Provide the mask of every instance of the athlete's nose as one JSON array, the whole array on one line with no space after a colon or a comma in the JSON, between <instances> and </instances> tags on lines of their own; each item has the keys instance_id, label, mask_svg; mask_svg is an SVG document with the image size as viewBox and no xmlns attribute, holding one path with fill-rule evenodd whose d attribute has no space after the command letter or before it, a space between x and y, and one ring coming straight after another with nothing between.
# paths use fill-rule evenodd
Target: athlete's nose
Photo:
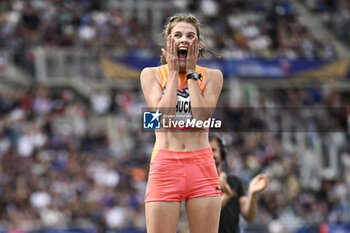
<instances>
[{"instance_id":1,"label":"athlete's nose","mask_svg":"<svg viewBox=\"0 0 350 233\"><path fill-rule=\"evenodd\" d=\"M180 40L180 44L188 44L189 42L188 38L184 35L185 36L182 36Z\"/></svg>"}]
</instances>

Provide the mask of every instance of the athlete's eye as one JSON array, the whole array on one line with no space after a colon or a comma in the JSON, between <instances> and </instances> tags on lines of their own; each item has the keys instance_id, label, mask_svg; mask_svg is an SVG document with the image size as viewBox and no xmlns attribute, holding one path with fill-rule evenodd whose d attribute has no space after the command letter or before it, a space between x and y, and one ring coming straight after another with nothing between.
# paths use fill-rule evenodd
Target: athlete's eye
<instances>
[{"instance_id":1,"label":"athlete's eye","mask_svg":"<svg viewBox=\"0 0 350 233\"><path fill-rule=\"evenodd\" d=\"M180 38L182 36L179 34L175 34L174 37Z\"/></svg>"},{"instance_id":2,"label":"athlete's eye","mask_svg":"<svg viewBox=\"0 0 350 233\"><path fill-rule=\"evenodd\" d=\"M195 36L193 34L189 34L188 37L189 38L191 39Z\"/></svg>"}]
</instances>

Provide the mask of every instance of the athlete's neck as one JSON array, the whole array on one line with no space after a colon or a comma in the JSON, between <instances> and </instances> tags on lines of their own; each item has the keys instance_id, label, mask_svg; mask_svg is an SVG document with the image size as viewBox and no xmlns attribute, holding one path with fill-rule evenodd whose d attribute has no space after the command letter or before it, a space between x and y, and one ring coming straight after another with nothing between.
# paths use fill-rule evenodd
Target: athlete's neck
<instances>
[{"instance_id":1,"label":"athlete's neck","mask_svg":"<svg viewBox=\"0 0 350 233\"><path fill-rule=\"evenodd\" d=\"M179 73L182 74L186 74L186 69L185 68L181 69L183 68L180 68Z\"/></svg>"}]
</instances>

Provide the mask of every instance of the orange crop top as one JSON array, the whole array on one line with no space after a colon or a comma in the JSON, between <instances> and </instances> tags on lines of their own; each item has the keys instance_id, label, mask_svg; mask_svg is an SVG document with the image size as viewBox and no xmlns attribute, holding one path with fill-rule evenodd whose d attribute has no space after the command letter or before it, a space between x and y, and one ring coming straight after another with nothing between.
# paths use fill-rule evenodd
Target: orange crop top
<instances>
[{"instance_id":1,"label":"orange crop top","mask_svg":"<svg viewBox=\"0 0 350 233\"><path fill-rule=\"evenodd\" d=\"M186 74L184 74L180 73L178 77L177 100L175 115L187 118L192 118L191 111L190 96L188 88L188 83L187 79ZM160 83L162 90L162 94L164 95L166 88L168 76L168 67L167 65L163 65L158 67L159 75L160 79ZM196 68L196 72L202 76L201 80L198 80L198 84L200 88L201 93L202 95L205 87L206 78L205 75L207 69L206 67L198 66L197 64Z\"/></svg>"}]
</instances>

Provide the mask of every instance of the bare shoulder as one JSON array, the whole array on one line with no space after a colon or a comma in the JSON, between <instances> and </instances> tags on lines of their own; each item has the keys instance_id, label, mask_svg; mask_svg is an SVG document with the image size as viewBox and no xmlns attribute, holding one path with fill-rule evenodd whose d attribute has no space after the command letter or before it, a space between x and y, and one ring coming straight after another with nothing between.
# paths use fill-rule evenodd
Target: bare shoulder
<instances>
[{"instance_id":1,"label":"bare shoulder","mask_svg":"<svg viewBox=\"0 0 350 233\"><path fill-rule=\"evenodd\" d=\"M215 80L216 83L221 84L222 84L223 80L223 75L221 71L217 69L212 69L208 68L206 71L206 78L208 82L212 82L210 81Z\"/></svg>"},{"instance_id":2,"label":"bare shoulder","mask_svg":"<svg viewBox=\"0 0 350 233\"><path fill-rule=\"evenodd\" d=\"M141 81L146 80L154 79L156 74L157 74L157 67L148 67L144 68L141 72L140 77Z\"/></svg>"},{"instance_id":3,"label":"bare shoulder","mask_svg":"<svg viewBox=\"0 0 350 233\"><path fill-rule=\"evenodd\" d=\"M140 81L142 86L145 85L150 86L148 85L153 85L153 83L160 83L159 79L159 75L157 71L158 71L158 67L145 67L141 72L140 77Z\"/></svg>"}]
</instances>

